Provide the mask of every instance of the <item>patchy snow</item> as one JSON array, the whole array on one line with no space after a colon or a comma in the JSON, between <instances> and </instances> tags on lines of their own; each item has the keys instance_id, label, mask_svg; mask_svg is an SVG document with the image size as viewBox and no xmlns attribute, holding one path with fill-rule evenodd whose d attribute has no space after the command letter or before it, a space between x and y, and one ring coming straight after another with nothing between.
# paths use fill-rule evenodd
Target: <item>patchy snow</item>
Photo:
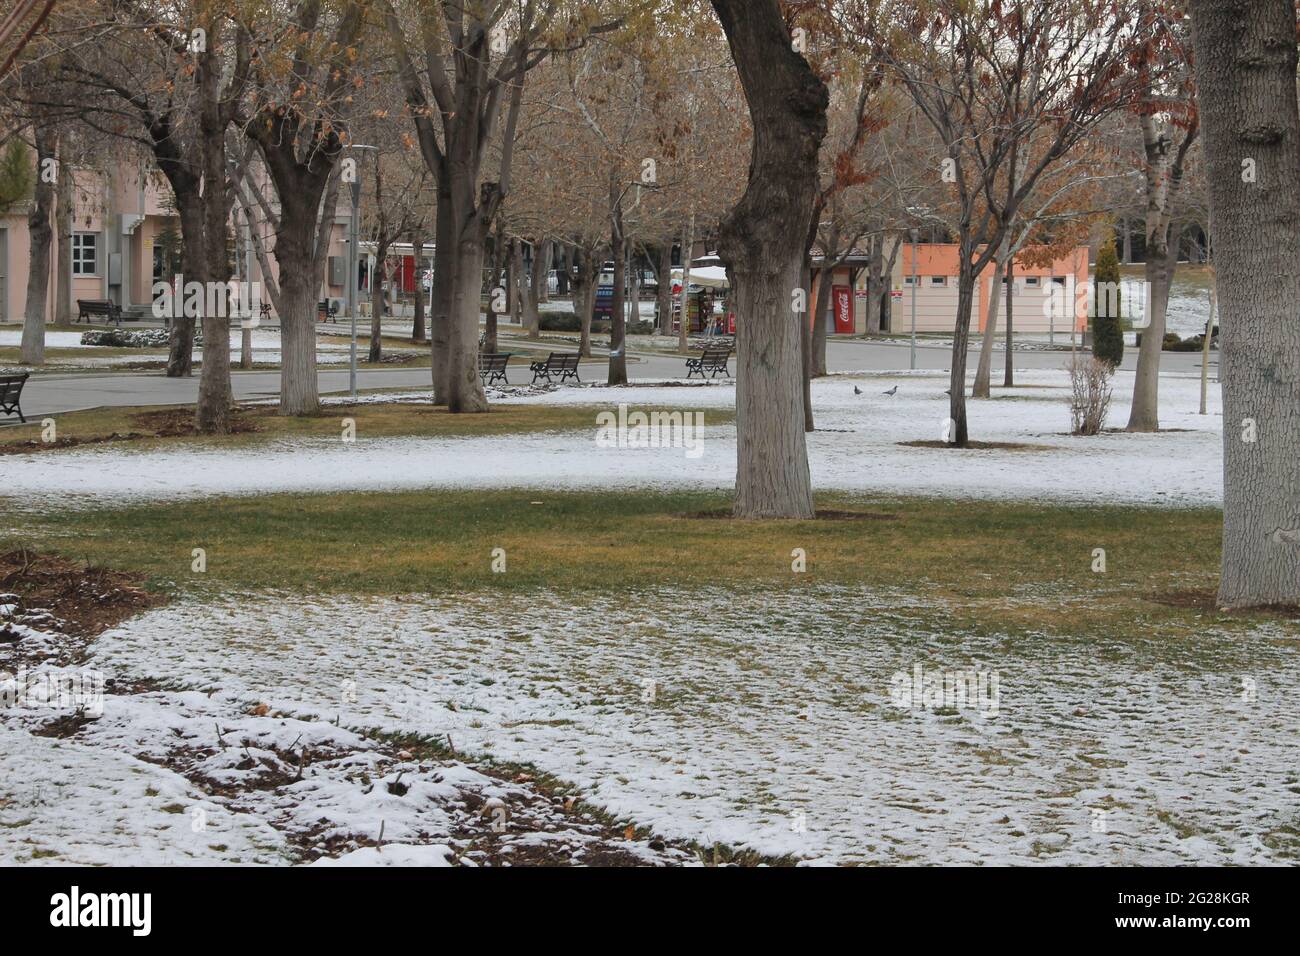
<instances>
[{"instance_id":1,"label":"patchy snow","mask_svg":"<svg viewBox=\"0 0 1300 956\"><path fill-rule=\"evenodd\" d=\"M0 726L0 864L103 865L141 865L285 863L282 837L265 823L217 805L176 773L127 755ZM194 810L201 810L207 818L201 831L193 828Z\"/></svg>"},{"instance_id":2,"label":"patchy snow","mask_svg":"<svg viewBox=\"0 0 1300 956\"><path fill-rule=\"evenodd\" d=\"M112 444L44 454L0 456L0 486L17 501L26 498L60 508L228 494L497 487L558 488L728 488L734 485L736 450L733 425L709 425L709 409L731 409L735 386L712 383L703 387L579 387L500 393L502 402L592 405L591 432L540 433L468 438L366 438L363 423L355 444L326 439L287 440L232 448L169 445L141 451ZM1068 436L1068 379L1063 371L1021 372L1022 388L996 391L996 400L968 402L971 439L1045 446L1030 450L963 450L905 447L900 442L941 440L947 418L946 375L925 372L846 375L815 382L813 393L818 430L807 438L814 488L872 493L906 493L961 498L1192 505L1213 505L1222 500L1221 407L1218 386L1210 388L1210 415L1197 415L1199 381L1170 375L1161 381L1162 434L1107 433L1090 439ZM703 454L689 458L682 448L598 448L596 414L621 404L704 411ZM1108 422L1112 428L1123 427L1131 398L1132 373L1120 373ZM897 395L881 394L897 384Z\"/></svg>"},{"instance_id":3,"label":"patchy snow","mask_svg":"<svg viewBox=\"0 0 1300 956\"><path fill-rule=\"evenodd\" d=\"M1259 864L1294 862L1300 855L1295 728L1299 719L1300 644L1282 627L1260 626L1250 633L1190 632L1178 639L1094 635L1086 639L981 634L953 628L941 607L907 594L822 586L790 594L660 590L622 597L547 593L305 600L286 594L242 596L217 605L184 604L148 613L103 636L92 659L95 664L269 703L278 710L365 727L450 737L459 751L533 763L581 787L591 801L665 834L825 862L1034 863L1110 865ZM970 669L996 675L995 708L908 709L890 694L898 674L910 677L918 665L930 673ZM1012 588L1007 600L1042 600ZM693 609L711 608L706 630Z\"/></svg>"},{"instance_id":4,"label":"patchy snow","mask_svg":"<svg viewBox=\"0 0 1300 956\"><path fill-rule=\"evenodd\" d=\"M0 646L0 865L33 862L86 865L285 864L340 854L342 865L508 865L515 854L549 843L546 862L582 862L588 852L660 865L698 862L688 851L612 833L587 810L540 792L526 780L504 781L453 759L425 759L319 718L298 720L212 681L201 690L137 690L112 663L95 659L85 666L21 665L52 646L67 642L63 635L26 628ZM48 693L56 685L100 689L77 700Z\"/></svg>"}]
</instances>

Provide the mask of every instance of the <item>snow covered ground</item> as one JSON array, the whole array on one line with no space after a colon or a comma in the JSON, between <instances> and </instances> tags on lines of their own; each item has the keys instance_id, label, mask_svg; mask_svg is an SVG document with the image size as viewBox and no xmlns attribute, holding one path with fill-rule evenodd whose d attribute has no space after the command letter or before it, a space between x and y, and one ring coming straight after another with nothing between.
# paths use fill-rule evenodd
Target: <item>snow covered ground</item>
<instances>
[{"instance_id":1,"label":"snow covered ground","mask_svg":"<svg viewBox=\"0 0 1300 956\"><path fill-rule=\"evenodd\" d=\"M449 735L460 750L531 762L578 785L595 802L673 837L743 846L818 862L1253 864L1295 861L1300 853L1295 732L1300 702L1291 691L1300 677L1300 645L1282 629L1262 625L1249 635L1193 631L1174 641L1097 634L1085 640L968 633L899 611L930 609L915 595L823 586L797 595L656 591L573 600L562 593L304 601L291 595L237 596L215 604L186 603L146 613L100 638L93 665L162 679L356 727ZM995 679L979 706L912 706L894 693L899 674L909 683L919 665L925 673L981 672ZM124 733L140 724L128 713L115 715L107 733ZM703 603L716 610L703 632L692 609ZM1012 588L1008 601L1042 599Z\"/></svg>"},{"instance_id":2,"label":"snow covered ground","mask_svg":"<svg viewBox=\"0 0 1300 956\"><path fill-rule=\"evenodd\" d=\"M116 355L105 354L111 350L103 346L82 345L80 332L46 331L46 349L77 349L80 353L74 358L60 358L57 364L64 367L111 367L160 359L161 352L140 350L138 354ZM281 361L280 332L272 328L260 328L252 331L253 362L260 364L277 364ZM317 361L321 364L340 364L348 362L350 349L348 345L317 343ZM21 329L9 327L0 329L0 347L18 347L21 343ZM238 362L241 355L241 330L235 329L230 332L232 361ZM321 334L345 335L348 331L344 325L318 329ZM361 357L364 361L368 338L368 327L362 330L359 347ZM201 361L201 349L196 349L193 357Z\"/></svg>"},{"instance_id":3,"label":"snow covered ground","mask_svg":"<svg viewBox=\"0 0 1300 956\"><path fill-rule=\"evenodd\" d=\"M733 486L736 455L733 425L709 425L709 410L733 407L735 386L653 387L642 384L616 390L603 387L562 388L538 395L524 388L503 397L505 402L593 405L589 442L580 433L526 434L496 437L367 439L362 423L354 445L328 439L284 441L230 449L177 445L141 451L106 445L49 454L0 457L1 486L18 501L30 495L60 508L225 494L492 487L565 488L727 488ZM818 430L809 436L809 456L815 488L870 493L909 493L963 498L1205 505L1221 501L1221 408L1217 386L1210 386L1210 415L1197 415L1199 381L1170 375L1161 380L1161 434L1109 433L1090 438L1070 437L1065 372L1022 372L1025 385L994 400L968 402L971 439L1043 446L1029 450L951 450L900 446L900 442L942 440L947 416L946 376L935 373L891 373L836 377L816 382L813 393ZM597 447L597 413L621 404L704 411L703 453L690 458L682 448ZM1124 426L1130 401L1132 373L1120 373L1108 421L1113 428ZM104 473L116 476L110 487L99 479ZM895 384L900 388L893 397L881 394Z\"/></svg>"},{"instance_id":4,"label":"snow covered ground","mask_svg":"<svg viewBox=\"0 0 1300 956\"><path fill-rule=\"evenodd\" d=\"M591 854L656 865L693 862L694 857L681 848L631 838L597 822L588 810L538 792L528 781L492 777L456 759L426 759L319 719L299 720L209 682L202 691L133 690L129 674L106 660L92 660L85 668L14 661L55 651L61 635L19 624L19 642L0 642L0 864L108 865L287 864L313 860L328 865L509 865L545 846L549 861L584 862ZM81 674L107 675L108 690L93 707L88 699L51 702L43 689L61 676L79 684Z\"/></svg>"}]
</instances>

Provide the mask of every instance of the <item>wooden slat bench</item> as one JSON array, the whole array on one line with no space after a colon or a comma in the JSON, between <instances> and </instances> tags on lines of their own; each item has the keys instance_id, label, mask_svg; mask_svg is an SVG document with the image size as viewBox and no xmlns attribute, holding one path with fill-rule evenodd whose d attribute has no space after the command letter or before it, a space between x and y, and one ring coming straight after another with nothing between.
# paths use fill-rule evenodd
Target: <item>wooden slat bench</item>
<instances>
[{"instance_id":1,"label":"wooden slat bench","mask_svg":"<svg viewBox=\"0 0 1300 956\"><path fill-rule=\"evenodd\" d=\"M576 353L557 353L551 352L545 362L534 362L530 364L530 370L534 373L533 384L540 378L544 378L548 382L552 382L552 374L558 374L561 385L567 379L571 378L575 381L580 381L578 374L578 367L580 356Z\"/></svg>"},{"instance_id":2,"label":"wooden slat bench","mask_svg":"<svg viewBox=\"0 0 1300 956\"><path fill-rule=\"evenodd\" d=\"M729 378L731 377L727 366L728 360L732 350L728 347L705 347L701 355L697 357L686 358L686 363L688 370L687 379L698 373L704 379L706 371L712 374L708 377L716 378L719 373L724 374Z\"/></svg>"},{"instance_id":3,"label":"wooden slat bench","mask_svg":"<svg viewBox=\"0 0 1300 956\"><path fill-rule=\"evenodd\" d=\"M85 320L89 323L92 316L102 316L109 322L115 322L120 326L124 318L130 319L130 316L125 316L117 304L109 300L84 300L78 299L77 303L79 312L77 321Z\"/></svg>"},{"instance_id":4,"label":"wooden slat bench","mask_svg":"<svg viewBox=\"0 0 1300 956\"><path fill-rule=\"evenodd\" d=\"M510 353L479 353L479 373L487 386L497 382L508 384L507 367L510 357Z\"/></svg>"},{"instance_id":5,"label":"wooden slat bench","mask_svg":"<svg viewBox=\"0 0 1300 956\"><path fill-rule=\"evenodd\" d=\"M330 300L321 300L318 304L318 320L334 322L337 320L337 314L338 310Z\"/></svg>"},{"instance_id":6,"label":"wooden slat bench","mask_svg":"<svg viewBox=\"0 0 1300 956\"><path fill-rule=\"evenodd\" d=\"M17 414L22 423L27 423L20 406L20 398L23 387L29 376L28 373L0 375L0 412L9 415Z\"/></svg>"}]
</instances>

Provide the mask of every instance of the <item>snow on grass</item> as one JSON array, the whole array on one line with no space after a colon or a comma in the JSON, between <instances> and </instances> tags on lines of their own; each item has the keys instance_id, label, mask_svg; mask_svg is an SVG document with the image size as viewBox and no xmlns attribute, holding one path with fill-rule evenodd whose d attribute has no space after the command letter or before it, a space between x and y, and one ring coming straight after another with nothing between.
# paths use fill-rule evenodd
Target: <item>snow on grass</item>
<instances>
[{"instance_id":1,"label":"snow on grass","mask_svg":"<svg viewBox=\"0 0 1300 956\"><path fill-rule=\"evenodd\" d=\"M267 824L217 805L174 772L130 756L76 743L0 727L0 865L43 863L57 865L144 865L284 863L283 838ZM205 826L197 832L193 826L195 809L205 813Z\"/></svg>"},{"instance_id":2,"label":"snow on grass","mask_svg":"<svg viewBox=\"0 0 1300 956\"><path fill-rule=\"evenodd\" d=\"M425 759L320 719L299 720L212 685L201 691L148 690L130 693L120 670L108 669L110 691L92 699L50 699L51 683L83 688L89 675L102 690L104 671L42 664L27 668L16 663L59 643L62 635L27 628L15 642L0 643L0 865L45 861L64 865L285 864L339 854L343 865L432 865L504 863L544 841L554 841L547 862L582 862L588 853L638 860L652 866L695 861L686 851L611 834L587 809L568 807L521 780L506 782L453 759ZM481 839L490 826L490 847Z\"/></svg>"},{"instance_id":3,"label":"snow on grass","mask_svg":"<svg viewBox=\"0 0 1300 956\"><path fill-rule=\"evenodd\" d=\"M1175 641L1095 635L1086 640L976 633L955 629L942 608L903 594L819 586L790 594L664 589L625 598L538 593L307 601L285 594L240 597L218 605L183 604L148 613L103 636L94 655L99 665L262 700L287 712L364 727L449 737L460 751L531 763L580 787L592 802L666 835L827 862L1174 864L1294 863L1300 853L1295 737L1300 659L1295 639L1264 625L1247 634L1191 633ZM904 708L890 690L898 674L910 677L918 664L927 672L979 671L997 676L996 708Z\"/></svg>"},{"instance_id":4,"label":"snow on grass","mask_svg":"<svg viewBox=\"0 0 1300 956\"><path fill-rule=\"evenodd\" d=\"M48 454L5 456L0 462L6 494L60 508L225 494L504 487L555 488L725 488L734 485L736 451L733 425L709 425L708 409L734 405L734 386L658 387L642 384L624 388L587 387L501 393L503 402L593 405L590 432L540 433L492 437L367 439L363 429L354 445L335 440L290 440L243 448L195 447L178 443L142 451L107 445ZM814 488L875 493L904 493L975 499L1030 499L1047 501L1203 505L1221 502L1221 414L1217 387L1211 390L1210 416L1196 415L1199 382L1170 375L1162 380L1161 411L1165 433L1147 435L1112 432L1086 439L1068 436L1067 377L1063 371L1023 372L1025 387L997 392L996 400L968 403L971 439L1046 447L1011 450L962 450L904 447L900 442L941 440L948 412L945 376L928 373L837 376L816 382L813 391L818 430L807 438ZM705 427L702 456L689 458L682 448L604 448L597 446L597 411L616 409L619 404L703 411ZM1133 375L1125 372L1118 383L1108 425L1120 429L1126 420ZM896 384L900 390L891 397L881 393Z\"/></svg>"}]
</instances>

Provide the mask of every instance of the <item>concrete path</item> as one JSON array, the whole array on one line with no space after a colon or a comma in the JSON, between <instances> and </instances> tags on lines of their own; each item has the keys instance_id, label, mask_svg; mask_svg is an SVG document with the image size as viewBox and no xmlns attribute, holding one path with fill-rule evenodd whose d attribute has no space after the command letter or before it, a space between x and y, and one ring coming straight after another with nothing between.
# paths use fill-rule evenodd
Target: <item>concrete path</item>
<instances>
[{"instance_id":1,"label":"concrete path","mask_svg":"<svg viewBox=\"0 0 1300 956\"><path fill-rule=\"evenodd\" d=\"M167 378L160 372L55 373L34 375L23 392L23 411L28 418L99 407L111 407L194 404L197 400L199 376L186 379ZM828 367L831 372L907 370L911 353L907 342L832 341L828 346ZM360 389L429 388L429 368L360 370L357 383ZM629 377L636 379L668 379L684 377L684 359L679 355L642 352L629 354ZM279 371L232 372L232 387L237 401L277 397L279 390ZM1068 352L1018 351L1015 355L1016 368L1060 368L1069 358ZM1166 353L1162 360L1162 375L1199 376L1200 353ZM922 370L945 371L950 367L951 349L943 345L920 345L917 350L917 366ZM348 369L332 367L318 372L321 394L347 392L349 380ZM603 381L608 359L600 355L581 364L579 373L584 381ZM522 358L511 364L511 380L517 384L530 381L526 363ZM994 352L995 383L1000 382L1004 352ZM1136 364L1136 350L1129 348L1122 367L1131 370ZM979 354L972 348L968 369L973 373Z\"/></svg>"}]
</instances>

